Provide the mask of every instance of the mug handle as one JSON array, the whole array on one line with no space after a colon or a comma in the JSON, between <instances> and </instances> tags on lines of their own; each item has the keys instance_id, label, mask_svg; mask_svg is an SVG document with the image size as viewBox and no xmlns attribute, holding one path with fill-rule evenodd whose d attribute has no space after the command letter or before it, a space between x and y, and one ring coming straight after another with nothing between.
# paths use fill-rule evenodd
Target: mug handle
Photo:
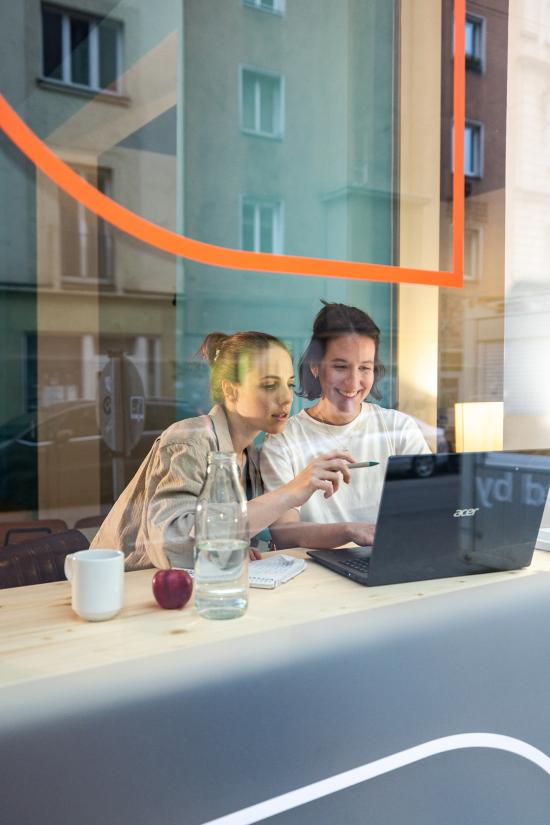
<instances>
[{"instance_id":1,"label":"mug handle","mask_svg":"<svg viewBox=\"0 0 550 825\"><path fill-rule=\"evenodd\" d=\"M68 554L65 558L64 567L64 572L66 577L68 581L71 581L72 569L73 556Z\"/></svg>"}]
</instances>

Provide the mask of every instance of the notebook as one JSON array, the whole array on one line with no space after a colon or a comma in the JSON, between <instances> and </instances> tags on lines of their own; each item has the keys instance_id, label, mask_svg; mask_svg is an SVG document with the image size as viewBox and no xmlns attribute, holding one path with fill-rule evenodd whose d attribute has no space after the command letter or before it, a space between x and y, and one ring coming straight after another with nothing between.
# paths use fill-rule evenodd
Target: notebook
<instances>
[{"instance_id":1,"label":"notebook","mask_svg":"<svg viewBox=\"0 0 550 825\"><path fill-rule=\"evenodd\" d=\"M372 586L516 569L530 565L550 485L550 456L518 451L456 454L438 454L433 476L419 477L415 475L415 456L393 456L389 458L376 528L373 548L307 551L313 560L359 583Z\"/></svg>"},{"instance_id":2,"label":"notebook","mask_svg":"<svg viewBox=\"0 0 550 825\"><path fill-rule=\"evenodd\" d=\"M249 583L251 587L255 587L267 589L272 589L291 580L305 569L306 563L305 559L300 559L284 555L274 555L274 556L251 562L249 565Z\"/></svg>"}]
</instances>

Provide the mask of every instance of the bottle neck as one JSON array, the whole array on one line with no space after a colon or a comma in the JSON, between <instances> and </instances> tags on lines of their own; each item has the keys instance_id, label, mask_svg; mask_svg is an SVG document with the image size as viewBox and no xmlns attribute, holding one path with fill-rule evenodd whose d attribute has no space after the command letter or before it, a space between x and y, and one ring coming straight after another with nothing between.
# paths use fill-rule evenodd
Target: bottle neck
<instances>
[{"instance_id":1,"label":"bottle neck","mask_svg":"<svg viewBox=\"0 0 550 825\"><path fill-rule=\"evenodd\" d=\"M217 491L225 498L228 494L231 488L235 497L246 501L246 497L244 493L245 484L244 475L244 463L242 468L239 466L236 453L211 452L208 457L207 476L201 497L209 495L215 486L220 489ZM225 489L225 493L221 492Z\"/></svg>"}]
</instances>

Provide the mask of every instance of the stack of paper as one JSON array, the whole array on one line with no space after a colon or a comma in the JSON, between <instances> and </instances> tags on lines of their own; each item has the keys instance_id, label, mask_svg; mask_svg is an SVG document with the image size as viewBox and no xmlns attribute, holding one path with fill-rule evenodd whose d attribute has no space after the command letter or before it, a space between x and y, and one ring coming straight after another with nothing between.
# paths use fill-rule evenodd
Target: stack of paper
<instances>
[{"instance_id":1,"label":"stack of paper","mask_svg":"<svg viewBox=\"0 0 550 825\"><path fill-rule=\"evenodd\" d=\"M255 587L269 589L275 588L281 584L285 583L303 571L306 566L306 560L283 555L282 554L251 562L249 566L249 582L251 587Z\"/></svg>"}]
</instances>

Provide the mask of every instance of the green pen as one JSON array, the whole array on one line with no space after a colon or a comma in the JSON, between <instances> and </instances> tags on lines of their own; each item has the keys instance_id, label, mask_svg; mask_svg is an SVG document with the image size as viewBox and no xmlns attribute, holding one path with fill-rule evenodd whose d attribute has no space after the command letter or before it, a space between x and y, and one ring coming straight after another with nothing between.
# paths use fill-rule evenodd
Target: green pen
<instances>
[{"instance_id":1,"label":"green pen","mask_svg":"<svg viewBox=\"0 0 550 825\"><path fill-rule=\"evenodd\" d=\"M365 468L371 467L379 465L380 462L376 461L367 461L363 462L359 462L351 463L347 465L349 470Z\"/></svg>"}]
</instances>

